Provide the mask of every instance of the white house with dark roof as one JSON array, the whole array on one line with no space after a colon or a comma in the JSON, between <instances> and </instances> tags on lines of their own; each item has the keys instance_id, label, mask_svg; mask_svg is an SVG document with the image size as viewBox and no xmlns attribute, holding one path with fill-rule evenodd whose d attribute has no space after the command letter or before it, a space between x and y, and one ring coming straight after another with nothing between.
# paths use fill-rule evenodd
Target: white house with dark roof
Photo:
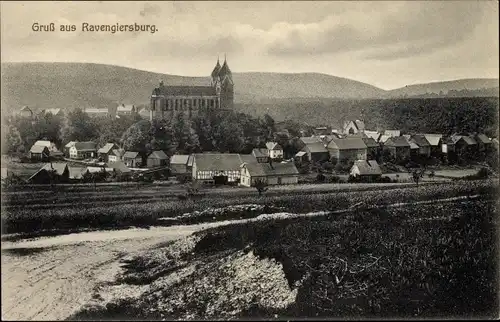
<instances>
[{"instance_id":1,"label":"white house with dark roof","mask_svg":"<svg viewBox=\"0 0 500 322\"><path fill-rule=\"evenodd\" d=\"M86 142L75 142L74 145L69 148L69 157L72 159L84 159L93 158L97 157L97 144L94 142L88 141Z\"/></svg>"},{"instance_id":2,"label":"white house with dark roof","mask_svg":"<svg viewBox=\"0 0 500 322\"><path fill-rule=\"evenodd\" d=\"M297 184L299 173L294 163L292 162L272 162L268 163L243 163L241 166L240 181L240 185L249 187L254 186L257 180L261 180L270 185Z\"/></svg>"},{"instance_id":3,"label":"white house with dark roof","mask_svg":"<svg viewBox=\"0 0 500 322\"><path fill-rule=\"evenodd\" d=\"M379 177L382 175L382 171L380 167L377 162L378 161L372 160L356 160L351 168L350 173L353 177Z\"/></svg>"},{"instance_id":4,"label":"white house with dark roof","mask_svg":"<svg viewBox=\"0 0 500 322\"><path fill-rule=\"evenodd\" d=\"M123 149L113 149L108 156L108 162L116 162L121 161L125 152Z\"/></svg>"},{"instance_id":5,"label":"white house with dark roof","mask_svg":"<svg viewBox=\"0 0 500 322\"><path fill-rule=\"evenodd\" d=\"M269 157L272 159L282 159L283 157L283 148L276 142L267 142L266 145L266 147L269 153Z\"/></svg>"},{"instance_id":6,"label":"white house with dark roof","mask_svg":"<svg viewBox=\"0 0 500 322\"><path fill-rule=\"evenodd\" d=\"M204 153L200 154L193 154L192 179L206 183L215 183L215 177L225 177L229 183L238 183L240 179L240 173L241 175L240 167L243 161L239 154L225 153Z\"/></svg>"},{"instance_id":7,"label":"white house with dark roof","mask_svg":"<svg viewBox=\"0 0 500 322\"><path fill-rule=\"evenodd\" d=\"M109 160L110 155L114 154L113 153L113 150L115 150L119 149L118 145L117 145L114 143L107 143L97 151L98 157L102 159L103 162L108 162Z\"/></svg>"},{"instance_id":8,"label":"white house with dark roof","mask_svg":"<svg viewBox=\"0 0 500 322\"><path fill-rule=\"evenodd\" d=\"M135 105L129 104L120 104L119 106L118 104L116 111L116 115L131 115L137 112L137 107L136 109Z\"/></svg>"}]
</instances>

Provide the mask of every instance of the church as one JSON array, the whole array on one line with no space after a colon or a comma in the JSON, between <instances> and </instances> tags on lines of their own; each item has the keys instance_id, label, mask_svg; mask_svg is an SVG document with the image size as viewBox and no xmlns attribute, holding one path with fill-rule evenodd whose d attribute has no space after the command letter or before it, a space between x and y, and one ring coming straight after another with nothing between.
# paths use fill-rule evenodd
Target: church
<instances>
[{"instance_id":1,"label":"church","mask_svg":"<svg viewBox=\"0 0 500 322\"><path fill-rule=\"evenodd\" d=\"M234 85L231 71L225 58L222 67L218 60L211 74L211 82L210 86L170 86L161 81L158 87L153 90L150 103L150 120L159 119L172 119L182 111L189 118L195 115L199 111L216 110L214 109L225 110L232 110L234 105Z\"/></svg>"}]
</instances>

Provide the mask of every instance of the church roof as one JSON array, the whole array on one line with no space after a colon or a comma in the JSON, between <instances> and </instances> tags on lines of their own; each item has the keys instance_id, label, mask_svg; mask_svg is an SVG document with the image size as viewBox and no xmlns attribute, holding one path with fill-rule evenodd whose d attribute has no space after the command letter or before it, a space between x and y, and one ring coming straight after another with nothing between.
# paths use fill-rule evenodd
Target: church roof
<instances>
[{"instance_id":1,"label":"church roof","mask_svg":"<svg viewBox=\"0 0 500 322\"><path fill-rule=\"evenodd\" d=\"M232 73L228 65L226 60L225 60L221 68L220 67L219 75L222 79L223 78L226 76L232 77Z\"/></svg>"},{"instance_id":2,"label":"church roof","mask_svg":"<svg viewBox=\"0 0 500 322\"><path fill-rule=\"evenodd\" d=\"M211 75L212 77L213 78L217 76L218 76L219 72L221 68L221 66L219 62L219 60L217 60L217 63L213 70Z\"/></svg>"},{"instance_id":3,"label":"church roof","mask_svg":"<svg viewBox=\"0 0 500 322\"><path fill-rule=\"evenodd\" d=\"M162 88L157 88L153 91L153 95L177 96L216 96L216 89L211 86L166 86Z\"/></svg>"}]
</instances>

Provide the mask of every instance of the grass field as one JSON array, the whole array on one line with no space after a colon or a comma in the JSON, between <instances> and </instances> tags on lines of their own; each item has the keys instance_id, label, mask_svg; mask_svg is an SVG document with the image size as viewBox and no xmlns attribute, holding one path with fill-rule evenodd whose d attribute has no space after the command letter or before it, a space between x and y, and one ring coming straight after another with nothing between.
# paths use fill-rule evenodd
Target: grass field
<instances>
[{"instance_id":1,"label":"grass field","mask_svg":"<svg viewBox=\"0 0 500 322\"><path fill-rule=\"evenodd\" d=\"M385 202L399 202L410 199L403 188L370 200L369 194L363 193L367 207L354 211L307 218L269 219L215 228L199 232L187 240L165 245L124 262L125 271L114 284L123 291L143 284L146 288L139 297L111 301L105 306L89 307L71 318L76 319L102 318L171 319L233 319L244 318L285 319L305 317L362 318L370 317L379 318L477 317L492 318L498 315L498 284L497 229L498 225L496 191L475 182L468 192L455 186L443 194L475 194L478 198L430 204L416 204L390 208L381 206ZM446 186L439 185L411 192L414 199L435 198L438 191L446 190Z\"/></svg>"}]
</instances>

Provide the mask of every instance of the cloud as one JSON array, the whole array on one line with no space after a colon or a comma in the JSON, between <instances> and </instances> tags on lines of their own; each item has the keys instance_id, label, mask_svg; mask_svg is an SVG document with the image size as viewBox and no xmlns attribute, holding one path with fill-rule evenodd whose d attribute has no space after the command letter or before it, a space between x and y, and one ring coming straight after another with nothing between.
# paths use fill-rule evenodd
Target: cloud
<instances>
[{"instance_id":1,"label":"cloud","mask_svg":"<svg viewBox=\"0 0 500 322\"><path fill-rule=\"evenodd\" d=\"M455 44L462 41L472 33L483 16L485 6L478 2L466 1L462 2L405 2L403 6L387 9L381 12L351 12L340 17L336 16L328 17L319 23L307 24L282 24L279 28L283 31L285 36L277 39L269 44L267 49L268 53L275 56L314 55L329 53L353 52L369 49L373 51L365 56L370 59L394 59L427 53L439 48Z\"/></svg>"}]
</instances>

